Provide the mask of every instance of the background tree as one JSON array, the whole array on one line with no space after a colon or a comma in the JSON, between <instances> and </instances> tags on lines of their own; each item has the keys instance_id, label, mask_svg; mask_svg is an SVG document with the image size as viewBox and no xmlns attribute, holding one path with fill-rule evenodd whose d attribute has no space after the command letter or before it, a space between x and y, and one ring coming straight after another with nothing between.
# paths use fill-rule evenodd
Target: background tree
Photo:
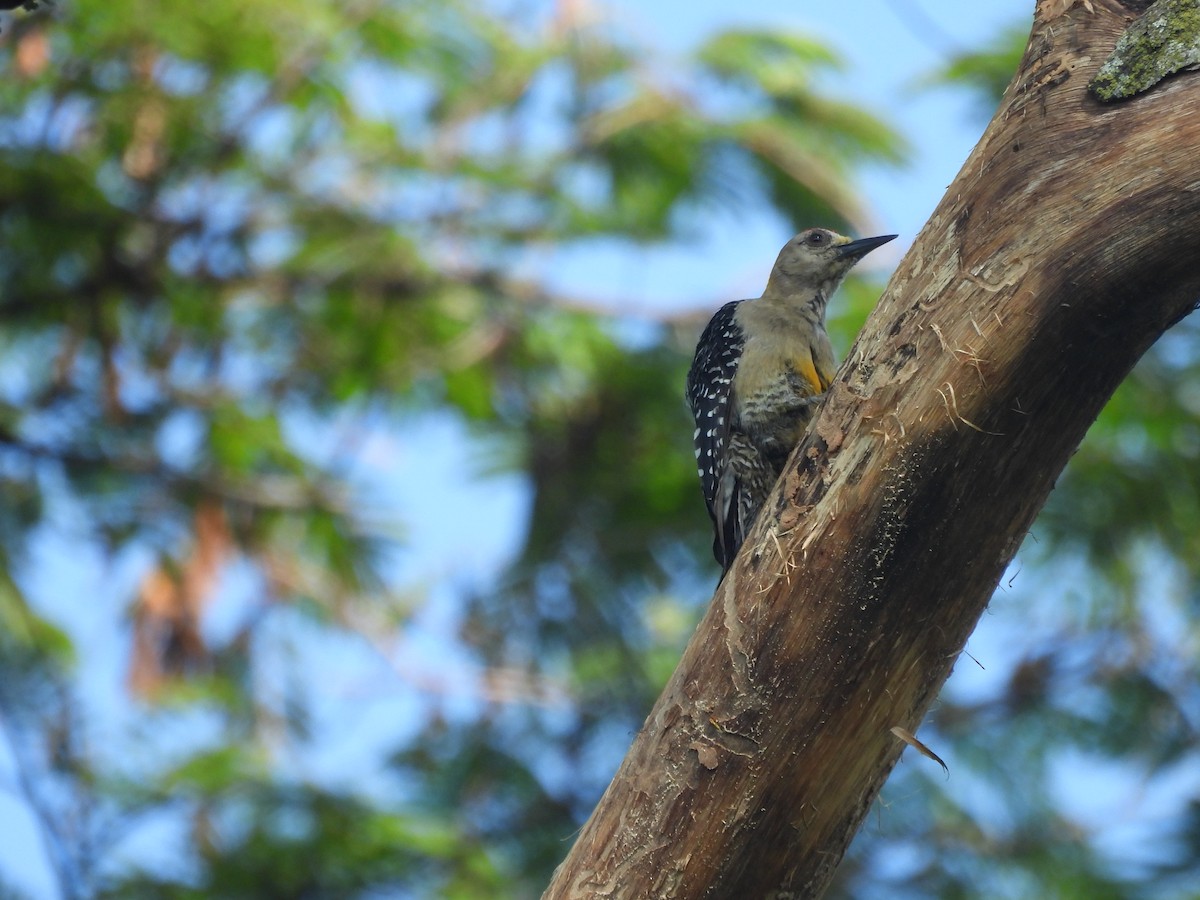
<instances>
[{"instance_id":1,"label":"background tree","mask_svg":"<svg viewBox=\"0 0 1200 900\"><path fill-rule=\"evenodd\" d=\"M233 2L184 6L79 0L6 18L0 37L0 564L0 708L14 821L37 834L62 896L302 895L530 896L542 888L669 673L714 578L679 387L702 317L631 321L597 312L540 276L540 255L686 237L692 219L766 204L796 227L818 221L853 230L865 216L852 179L863 163L899 160L901 141L875 119L823 90L836 60L822 44L774 31L716 35L671 77L632 40L567 4L499 14L456 3ZM951 766L952 777L904 765L840 875L842 895L1161 895L1195 875L1196 561L1196 373L1187 322L1135 373L1075 460L998 607L1014 611L969 648L988 668L950 684L927 738ZM430 523L399 520L378 471L420 481L437 460L405 460L406 435L436 426L466 433L481 475L516 472L532 499L520 545L497 583L414 586L403 577L406 550ZM1144 787L1154 846L1114 831L1060 776L1066 768ZM837 325L844 349L878 290L850 284ZM393 703L347 696L345 687L394 670ZM339 725L380 721L373 747L338 745ZM466 508L456 523L465 554L482 540ZM978 72L966 58L950 78Z\"/></svg>"}]
</instances>

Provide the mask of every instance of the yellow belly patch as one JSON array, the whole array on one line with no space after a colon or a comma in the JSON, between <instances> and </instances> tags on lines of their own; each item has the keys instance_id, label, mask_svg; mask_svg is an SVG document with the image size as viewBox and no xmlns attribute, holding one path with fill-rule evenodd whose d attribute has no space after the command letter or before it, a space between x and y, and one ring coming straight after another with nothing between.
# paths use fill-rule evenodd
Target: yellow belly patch
<instances>
[{"instance_id":1,"label":"yellow belly patch","mask_svg":"<svg viewBox=\"0 0 1200 900\"><path fill-rule=\"evenodd\" d=\"M820 394L828 385L828 381L821 378L817 371L814 361L809 353L799 357L795 357L789 360L789 368L795 373L804 379L811 387L813 394Z\"/></svg>"}]
</instances>

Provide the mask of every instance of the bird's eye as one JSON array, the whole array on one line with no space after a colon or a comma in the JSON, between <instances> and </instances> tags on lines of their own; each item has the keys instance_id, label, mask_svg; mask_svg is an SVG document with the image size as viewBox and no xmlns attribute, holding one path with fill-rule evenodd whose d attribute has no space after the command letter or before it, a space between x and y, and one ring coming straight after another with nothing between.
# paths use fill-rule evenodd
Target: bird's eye
<instances>
[{"instance_id":1,"label":"bird's eye","mask_svg":"<svg viewBox=\"0 0 1200 900\"><path fill-rule=\"evenodd\" d=\"M809 244L816 246L821 244L825 241L825 236L822 232L814 231L809 234L807 239Z\"/></svg>"}]
</instances>

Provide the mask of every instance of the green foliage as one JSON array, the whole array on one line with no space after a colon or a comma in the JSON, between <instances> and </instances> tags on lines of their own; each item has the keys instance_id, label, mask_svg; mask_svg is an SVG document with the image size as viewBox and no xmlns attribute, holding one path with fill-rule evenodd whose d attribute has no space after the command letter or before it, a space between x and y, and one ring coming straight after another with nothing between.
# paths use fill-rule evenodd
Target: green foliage
<instances>
[{"instance_id":1,"label":"green foliage","mask_svg":"<svg viewBox=\"0 0 1200 900\"><path fill-rule=\"evenodd\" d=\"M427 815L383 814L367 802L336 796L308 786L285 786L260 781L224 760L212 757L192 762L182 784L194 784L216 802L201 802L191 814L193 838L200 850L200 874L182 882L147 872L135 873L99 896L118 898L153 898L355 896L368 892L420 888L448 897L504 896L509 881L497 869L480 843ZM178 789L178 780L168 784Z\"/></svg>"},{"instance_id":2,"label":"green foliage","mask_svg":"<svg viewBox=\"0 0 1200 900\"><path fill-rule=\"evenodd\" d=\"M922 83L926 86L948 86L967 89L976 95L979 109L983 116L989 117L1009 83L1022 57L1028 38L1028 26L1022 24L1005 31L986 47L957 54Z\"/></svg>"},{"instance_id":3,"label":"green foliage","mask_svg":"<svg viewBox=\"0 0 1200 900\"><path fill-rule=\"evenodd\" d=\"M716 576L691 455L681 384L702 319L620 321L515 273L558 251L688 240L704 219L766 207L785 222L853 227L865 217L852 178L859 165L902 160L904 145L881 121L821 90L841 65L831 50L801 35L739 31L716 35L666 78L644 50L607 26L573 19L570 4L500 15L492 6L437 0L351 4L320 0L216 0L203 4L81 0L5 21L0 48L0 725L63 897L534 896L546 882L672 668ZM1163 815L1171 848L1150 863L1114 861L1056 795L1051 763L1065 754L1130 768L1149 782L1195 762L1194 656L1200 493L1196 472L1199 379L1189 324L1136 371L1080 451L1023 556L1030 584L996 600L1023 621L986 660L993 679L974 695L948 688L928 742L951 763L949 784L907 760L840 876L843 896L1149 896L1195 875L1200 818L1192 805ZM529 508L505 569L480 581L425 584L404 566L426 528L364 472L401 463L422 423L438 417L464 426L477 467L456 477L486 492L486 476L517 475ZM953 60L940 79L996 98L1016 62L1017 38L1003 35L996 50ZM843 354L881 288L858 279L843 289L830 327ZM471 559L486 525L469 503L452 511L463 559ZM357 735L395 725L368 755ZM433 490L418 459L410 487ZM113 669L127 669L135 694L114 684Z\"/></svg>"}]
</instances>

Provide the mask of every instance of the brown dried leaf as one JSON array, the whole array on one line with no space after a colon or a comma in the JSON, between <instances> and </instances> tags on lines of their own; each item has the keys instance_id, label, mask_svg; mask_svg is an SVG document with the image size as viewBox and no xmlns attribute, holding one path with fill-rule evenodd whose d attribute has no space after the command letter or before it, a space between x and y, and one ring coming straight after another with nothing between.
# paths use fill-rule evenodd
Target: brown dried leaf
<instances>
[{"instance_id":1,"label":"brown dried leaf","mask_svg":"<svg viewBox=\"0 0 1200 900\"><path fill-rule=\"evenodd\" d=\"M222 509L216 503L204 502L196 510L193 529L194 541L192 549L182 566L177 568L165 560L145 576L140 587L134 610L134 644L129 679L131 690L145 696L154 695L169 679L178 677L206 663L209 657L199 626L204 607L208 603L221 567L233 550L233 541Z\"/></svg>"},{"instance_id":2,"label":"brown dried leaf","mask_svg":"<svg viewBox=\"0 0 1200 900\"><path fill-rule=\"evenodd\" d=\"M14 57L14 68L17 74L26 78L34 78L40 75L48 66L50 58L50 44L46 33L44 29L39 28L28 32L21 36L16 45Z\"/></svg>"}]
</instances>

